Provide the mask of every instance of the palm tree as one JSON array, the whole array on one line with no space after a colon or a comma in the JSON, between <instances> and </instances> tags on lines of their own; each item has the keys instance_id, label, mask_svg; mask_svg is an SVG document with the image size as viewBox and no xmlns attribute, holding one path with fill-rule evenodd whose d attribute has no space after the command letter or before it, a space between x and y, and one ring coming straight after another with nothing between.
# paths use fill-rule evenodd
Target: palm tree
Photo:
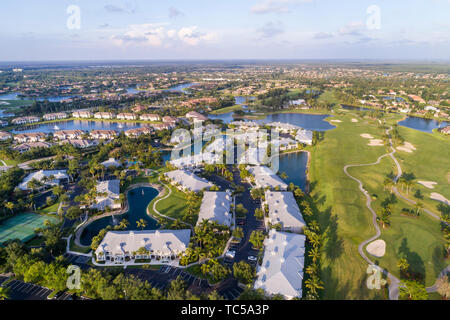
<instances>
[{"instance_id":1,"label":"palm tree","mask_svg":"<svg viewBox=\"0 0 450 320\"><path fill-rule=\"evenodd\" d=\"M1 287L0 285L0 300L6 300L10 298L10 292L9 294L10 289L6 287Z\"/></svg>"},{"instance_id":2,"label":"palm tree","mask_svg":"<svg viewBox=\"0 0 450 320\"><path fill-rule=\"evenodd\" d=\"M397 263L397 267L399 268L401 272L407 273L407 270L408 272L410 266L406 258L400 258Z\"/></svg>"},{"instance_id":3,"label":"palm tree","mask_svg":"<svg viewBox=\"0 0 450 320\"><path fill-rule=\"evenodd\" d=\"M420 208L421 210L424 206L424 205L421 201L418 200L415 204L416 211L416 215L420 215L419 214Z\"/></svg>"},{"instance_id":4,"label":"palm tree","mask_svg":"<svg viewBox=\"0 0 450 320\"><path fill-rule=\"evenodd\" d=\"M6 202L8 203L5 203L5 207L10 210L11 210L11 214L13 214L13 210L15 206L14 203L10 202Z\"/></svg>"},{"instance_id":5,"label":"palm tree","mask_svg":"<svg viewBox=\"0 0 450 320\"><path fill-rule=\"evenodd\" d=\"M141 228L142 231L147 225L147 222L143 219L138 220L140 221L136 221L138 229L139 228Z\"/></svg>"},{"instance_id":6,"label":"palm tree","mask_svg":"<svg viewBox=\"0 0 450 320\"><path fill-rule=\"evenodd\" d=\"M322 281L315 275L313 275L313 276L305 281L305 286L309 289L312 294L317 295L319 289L324 289Z\"/></svg>"}]
</instances>

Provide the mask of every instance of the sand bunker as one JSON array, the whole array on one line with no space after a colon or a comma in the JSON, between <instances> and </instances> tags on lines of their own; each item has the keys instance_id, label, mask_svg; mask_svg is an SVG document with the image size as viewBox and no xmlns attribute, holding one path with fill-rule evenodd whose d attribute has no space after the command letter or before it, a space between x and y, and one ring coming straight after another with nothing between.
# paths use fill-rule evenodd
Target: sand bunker
<instances>
[{"instance_id":1,"label":"sand bunker","mask_svg":"<svg viewBox=\"0 0 450 320\"><path fill-rule=\"evenodd\" d=\"M380 139L371 139L369 143L368 142L368 146L384 146L384 141Z\"/></svg>"},{"instance_id":2,"label":"sand bunker","mask_svg":"<svg viewBox=\"0 0 450 320\"><path fill-rule=\"evenodd\" d=\"M397 150L406 152L411 153L415 150L417 149L410 143L409 142L405 142L404 145L396 148Z\"/></svg>"},{"instance_id":3,"label":"sand bunker","mask_svg":"<svg viewBox=\"0 0 450 320\"><path fill-rule=\"evenodd\" d=\"M445 203L445 204L450 205L450 201L442 195L438 193L431 193L430 197L431 199L439 201Z\"/></svg>"},{"instance_id":4,"label":"sand bunker","mask_svg":"<svg viewBox=\"0 0 450 320\"><path fill-rule=\"evenodd\" d=\"M358 120L354 118L350 121L354 122L358 122Z\"/></svg>"},{"instance_id":5,"label":"sand bunker","mask_svg":"<svg viewBox=\"0 0 450 320\"><path fill-rule=\"evenodd\" d=\"M437 182L431 181L416 181L420 184L426 187L426 188L433 189L434 189L434 185L438 183Z\"/></svg>"},{"instance_id":6,"label":"sand bunker","mask_svg":"<svg viewBox=\"0 0 450 320\"><path fill-rule=\"evenodd\" d=\"M343 121L339 120L330 120L330 122L335 122L339 123Z\"/></svg>"},{"instance_id":7,"label":"sand bunker","mask_svg":"<svg viewBox=\"0 0 450 320\"><path fill-rule=\"evenodd\" d=\"M368 253L375 257L379 257L377 258L384 256L386 248L386 244L384 240L378 239L380 240L376 240L367 245L366 249Z\"/></svg>"},{"instance_id":8,"label":"sand bunker","mask_svg":"<svg viewBox=\"0 0 450 320\"><path fill-rule=\"evenodd\" d=\"M361 134L360 136L367 139L374 139L372 138L374 137L369 134Z\"/></svg>"}]
</instances>

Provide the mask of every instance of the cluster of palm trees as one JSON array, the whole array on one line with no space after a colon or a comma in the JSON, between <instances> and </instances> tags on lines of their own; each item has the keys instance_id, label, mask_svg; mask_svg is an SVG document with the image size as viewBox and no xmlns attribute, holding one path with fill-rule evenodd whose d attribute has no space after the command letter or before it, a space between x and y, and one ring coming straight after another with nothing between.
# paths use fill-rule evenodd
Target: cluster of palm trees
<instances>
[{"instance_id":1,"label":"cluster of palm trees","mask_svg":"<svg viewBox=\"0 0 450 320\"><path fill-rule=\"evenodd\" d=\"M320 277L320 268L321 256L320 252L323 238L318 221L313 218L314 214L310 202L306 199L304 194L300 188L295 188L294 195L307 223L307 227L304 228L304 233L308 241L311 245L307 255L310 259L310 263L305 269L307 276L304 282L305 287L308 289L308 293L305 295L307 299L318 299L319 297L320 290L324 289L322 281Z\"/></svg>"},{"instance_id":2,"label":"cluster of palm trees","mask_svg":"<svg viewBox=\"0 0 450 320\"><path fill-rule=\"evenodd\" d=\"M221 255L230 236L230 232L228 228L213 221L203 220L194 228L194 235L191 239L191 242L184 255L180 260L180 265L186 265L190 263L203 260L207 258L213 258Z\"/></svg>"}]
</instances>

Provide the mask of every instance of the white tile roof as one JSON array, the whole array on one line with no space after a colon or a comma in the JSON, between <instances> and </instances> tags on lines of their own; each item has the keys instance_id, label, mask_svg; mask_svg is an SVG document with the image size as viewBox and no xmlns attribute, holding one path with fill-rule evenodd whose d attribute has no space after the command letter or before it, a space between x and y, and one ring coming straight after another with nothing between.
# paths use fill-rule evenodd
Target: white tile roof
<instances>
[{"instance_id":1,"label":"white tile roof","mask_svg":"<svg viewBox=\"0 0 450 320\"><path fill-rule=\"evenodd\" d=\"M268 205L269 209L269 219L272 224L276 224L280 223L284 229L303 229L305 223L299 208L295 199L292 193L286 191L282 192L272 191L266 191L265 196L265 200Z\"/></svg>"},{"instance_id":2,"label":"white tile roof","mask_svg":"<svg viewBox=\"0 0 450 320\"><path fill-rule=\"evenodd\" d=\"M112 166L117 167L121 167L122 165L121 163L113 158L110 158L100 164L107 168L108 168Z\"/></svg>"},{"instance_id":3,"label":"white tile roof","mask_svg":"<svg viewBox=\"0 0 450 320\"><path fill-rule=\"evenodd\" d=\"M59 184L59 181L63 179L69 179L68 175L66 174L67 170L42 170L35 172L31 173L24 178L22 182L18 185L18 188L22 190L27 190L29 189L27 185L30 181L34 179L41 182L45 177L47 177L54 176L54 180L48 181L44 184L51 185L55 185Z\"/></svg>"},{"instance_id":4,"label":"white tile roof","mask_svg":"<svg viewBox=\"0 0 450 320\"><path fill-rule=\"evenodd\" d=\"M265 246L264 257L261 265L258 269L257 275L258 277L255 283L255 288L261 288L270 294L281 294L290 299L296 297L302 297L302 288L304 261L305 245L306 236L292 233L279 232L272 229L269 234L269 236L264 242Z\"/></svg>"},{"instance_id":5,"label":"white tile roof","mask_svg":"<svg viewBox=\"0 0 450 320\"><path fill-rule=\"evenodd\" d=\"M197 223L198 224L205 219L216 222L223 225L229 226L231 225L232 215L230 208L232 197L226 192L204 192L204 193Z\"/></svg>"},{"instance_id":6,"label":"white tile roof","mask_svg":"<svg viewBox=\"0 0 450 320\"><path fill-rule=\"evenodd\" d=\"M100 195L96 197L96 203L90 207L95 208L102 210L106 209L108 207L115 208L120 206L120 204L115 203L115 200L119 199L120 193L120 180L108 180L106 181L102 181L97 184L96 189L97 193L102 194L106 193L106 195Z\"/></svg>"},{"instance_id":7,"label":"white tile roof","mask_svg":"<svg viewBox=\"0 0 450 320\"><path fill-rule=\"evenodd\" d=\"M250 173L254 175L257 187L264 188L268 187L272 188L278 187L283 190L287 189L287 184L279 177L271 171L268 167L264 166L257 166L255 167L249 167L248 170Z\"/></svg>"},{"instance_id":8,"label":"white tile roof","mask_svg":"<svg viewBox=\"0 0 450 320\"><path fill-rule=\"evenodd\" d=\"M309 130L301 129L302 130L298 130L295 139L298 141L302 143L308 144L312 144L313 132Z\"/></svg>"},{"instance_id":9,"label":"white tile roof","mask_svg":"<svg viewBox=\"0 0 450 320\"><path fill-rule=\"evenodd\" d=\"M184 187L192 191L197 192L203 190L203 189L212 187L214 185L206 179L201 178L194 174L185 170L176 170L165 173L168 178L179 184Z\"/></svg>"},{"instance_id":10,"label":"white tile roof","mask_svg":"<svg viewBox=\"0 0 450 320\"><path fill-rule=\"evenodd\" d=\"M131 231L110 231L109 230L95 252L97 255L101 252L107 252L113 255L119 255L127 253L132 254L143 247L150 251L161 254L177 254L185 251L189 244L191 232L190 228L180 230L153 230Z\"/></svg>"}]
</instances>

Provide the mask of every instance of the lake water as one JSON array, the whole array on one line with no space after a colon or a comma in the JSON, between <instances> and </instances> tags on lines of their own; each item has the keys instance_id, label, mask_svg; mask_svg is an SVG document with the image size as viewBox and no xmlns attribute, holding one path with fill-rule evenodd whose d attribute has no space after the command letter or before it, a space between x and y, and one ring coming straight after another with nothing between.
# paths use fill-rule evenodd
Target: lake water
<instances>
[{"instance_id":1,"label":"lake water","mask_svg":"<svg viewBox=\"0 0 450 320\"><path fill-rule=\"evenodd\" d=\"M129 191L127 195L129 206L129 211L121 215L117 215L114 217L117 222L119 222L123 219L127 219L130 224L127 230L138 230L136 221L143 219L147 222L147 226L144 230L154 230L158 228L158 224L157 221L147 215L147 208L150 202L158 195L158 191L156 189L148 187L141 187ZM113 216L109 216L96 220L88 225L83 231L80 240L81 244L88 246L90 245L93 237L97 235L100 231L109 225L113 225Z\"/></svg>"},{"instance_id":2,"label":"lake water","mask_svg":"<svg viewBox=\"0 0 450 320\"><path fill-rule=\"evenodd\" d=\"M398 122L398 125L410 128L424 132L428 132L431 133L433 129L441 127L442 128L447 126L450 125L450 122L446 121L440 122L433 119L428 119L417 117L408 116L405 120Z\"/></svg>"},{"instance_id":3,"label":"lake water","mask_svg":"<svg viewBox=\"0 0 450 320\"><path fill-rule=\"evenodd\" d=\"M373 109L365 108L366 107L361 107L346 105L342 104L341 107L343 109L350 110L367 111L373 111Z\"/></svg>"},{"instance_id":4,"label":"lake water","mask_svg":"<svg viewBox=\"0 0 450 320\"><path fill-rule=\"evenodd\" d=\"M328 115L321 115L298 113L281 113L277 114L271 114L262 119L254 121L261 124L272 122L281 122L296 125L309 130L324 131L336 128L328 122L324 121L324 119L330 116ZM233 121L233 112L223 114L215 115L208 115L208 118L213 119L220 119L225 123L229 123Z\"/></svg>"},{"instance_id":5,"label":"lake water","mask_svg":"<svg viewBox=\"0 0 450 320\"><path fill-rule=\"evenodd\" d=\"M173 86L168 89L167 89L163 91L176 92L189 93L184 90L185 89L190 88L192 86L198 84L196 83L187 83L183 84L180 84Z\"/></svg>"},{"instance_id":6,"label":"lake water","mask_svg":"<svg viewBox=\"0 0 450 320\"><path fill-rule=\"evenodd\" d=\"M28 97L22 98L17 95L22 94L18 92L14 92L16 93L11 93L0 95L0 100L35 100L42 101L47 100L50 102L60 102L63 100L71 98L80 97L75 95L67 96L57 96L41 97L35 98L37 97Z\"/></svg>"},{"instance_id":7,"label":"lake water","mask_svg":"<svg viewBox=\"0 0 450 320\"><path fill-rule=\"evenodd\" d=\"M261 123L278 122L287 123L301 127L308 130L323 131L333 129L336 127L323 120L330 115L317 115L313 114L293 113L280 113L278 114L272 114L268 115L265 119L255 121Z\"/></svg>"},{"instance_id":8,"label":"lake water","mask_svg":"<svg viewBox=\"0 0 450 320\"><path fill-rule=\"evenodd\" d=\"M140 123L128 122L118 122L83 120L70 120L68 121L63 121L44 124L36 125L31 125L25 130L13 130L12 133L27 133L36 132L53 133L58 130L81 130L85 131L98 130L109 130L124 131L141 127L145 124Z\"/></svg>"},{"instance_id":9,"label":"lake water","mask_svg":"<svg viewBox=\"0 0 450 320\"><path fill-rule=\"evenodd\" d=\"M253 96L248 97L240 96L236 96L235 99L235 103L238 104L244 104L246 103L246 99L250 100L254 100L257 98Z\"/></svg>"},{"instance_id":10,"label":"lake water","mask_svg":"<svg viewBox=\"0 0 450 320\"><path fill-rule=\"evenodd\" d=\"M279 164L279 169L278 173L286 172L287 178L283 180L288 184L292 182L294 185L298 186L303 190L305 190L306 182L307 180L306 171L308 159L308 152L297 152L293 153L284 154L280 155Z\"/></svg>"}]
</instances>

